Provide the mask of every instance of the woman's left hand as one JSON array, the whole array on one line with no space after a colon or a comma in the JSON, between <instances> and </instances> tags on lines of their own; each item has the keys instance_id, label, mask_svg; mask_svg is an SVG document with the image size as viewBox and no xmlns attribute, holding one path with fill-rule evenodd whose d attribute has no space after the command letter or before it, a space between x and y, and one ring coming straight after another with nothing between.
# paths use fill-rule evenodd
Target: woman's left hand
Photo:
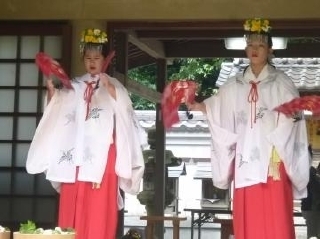
<instances>
[{"instance_id":1,"label":"woman's left hand","mask_svg":"<svg viewBox=\"0 0 320 239\"><path fill-rule=\"evenodd\" d=\"M99 184L101 183L92 183L92 189L99 189L101 185Z\"/></svg>"},{"instance_id":2,"label":"woman's left hand","mask_svg":"<svg viewBox=\"0 0 320 239\"><path fill-rule=\"evenodd\" d=\"M111 96L115 99L116 99L116 91L114 86L109 80L107 75L103 73L100 73L100 82L108 91Z\"/></svg>"}]
</instances>

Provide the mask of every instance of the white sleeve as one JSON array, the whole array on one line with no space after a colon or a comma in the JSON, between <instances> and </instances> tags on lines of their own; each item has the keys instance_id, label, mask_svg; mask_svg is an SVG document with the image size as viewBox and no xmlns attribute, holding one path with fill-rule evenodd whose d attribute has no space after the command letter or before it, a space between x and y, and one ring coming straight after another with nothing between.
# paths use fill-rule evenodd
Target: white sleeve
<instances>
[{"instance_id":1,"label":"white sleeve","mask_svg":"<svg viewBox=\"0 0 320 239\"><path fill-rule=\"evenodd\" d=\"M283 161L286 171L293 185L295 198L302 198L306 196L306 188L309 178L309 162L308 139L305 119L301 113L301 118L295 121L293 118L289 118L280 113L277 127L267 137L273 146L274 145L279 155ZM298 96L298 92L290 79L288 80L286 76L283 76L284 79L280 81L283 85L279 86L281 92L282 102L286 102Z\"/></svg>"},{"instance_id":2,"label":"white sleeve","mask_svg":"<svg viewBox=\"0 0 320 239\"><path fill-rule=\"evenodd\" d=\"M233 109L234 105L229 97L225 98L227 93L222 90L215 96L213 96L206 100L204 102L206 106L207 116L211 137L212 143L211 160L212 170L213 184L219 188L226 189L229 187L232 180L233 172L233 163L235 155L235 146L237 138L237 134L233 133L234 131L234 122Z\"/></svg>"},{"instance_id":3,"label":"white sleeve","mask_svg":"<svg viewBox=\"0 0 320 239\"><path fill-rule=\"evenodd\" d=\"M142 179L144 172L144 157L143 159L141 144L142 140L138 130L139 124L137 124L131 102L126 89L114 78L109 78L115 86L117 95L115 111L116 117L116 145L117 151L116 172L119 178L119 186L125 193L135 194L139 193Z\"/></svg>"}]
</instances>

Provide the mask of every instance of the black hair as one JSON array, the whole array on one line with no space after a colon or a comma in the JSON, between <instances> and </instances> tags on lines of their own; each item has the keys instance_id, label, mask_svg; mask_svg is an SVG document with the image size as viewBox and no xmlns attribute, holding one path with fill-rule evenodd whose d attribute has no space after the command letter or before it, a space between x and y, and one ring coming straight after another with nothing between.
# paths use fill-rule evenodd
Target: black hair
<instances>
[{"instance_id":1,"label":"black hair","mask_svg":"<svg viewBox=\"0 0 320 239\"><path fill-rule=\"evenodd\" d=\"M272 48L273 44L272 37L270 33L266 33L250 32L246 32L245 35L246 38L250 38L250 36L254 35L258 35L265 36L267 39L267 43L269 48Z\"/></svg>"},{"instance_id":2,"label":"black hair","mask_svg":"<svg viewBox=\"0 0 320 239\"><path fill-rule=\"evenodd\" d=\"M82 53L82 57L83 55L84 57L86 50L96 50L100 51L103 56L106 57L107 57L109 50L108 44L96 43L85 43L83 47Z\"/></svg>"}]
</instances>

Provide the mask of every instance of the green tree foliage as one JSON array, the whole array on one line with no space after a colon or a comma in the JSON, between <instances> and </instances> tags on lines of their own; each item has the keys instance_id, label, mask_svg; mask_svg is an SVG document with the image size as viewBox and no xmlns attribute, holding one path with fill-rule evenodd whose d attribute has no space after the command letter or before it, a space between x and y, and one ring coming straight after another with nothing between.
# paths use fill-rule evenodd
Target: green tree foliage
<instances>
[{"instance_id":1,"label":"green tree foliage","mask_svg":"<svg viewBox=\"0 0 320 239\"><path fill-rule=\"evenodd\" d=\"M128 77L135 80L148 87L155 90L156 88L156 84L155 86L156 81L156 77L157 71L156 66L157 65L153 64L151 65L147 65L132 69L128 72ZM155 103L143 98L142 98L138 95L131 94L131 99L133 103L134 109L139 110L155 110Z\"/></svg>"},{"instance_id":2,"label":"green tree foliage","mask_svg":"<svg viewBox=\"0 0 320 239\"><path fill-rule=\"evenodd\" d=\"M216 92L217 88L215 84L220 72L222 62L230 60L232 59L215 58L211 59L195 58L184 58L182 59L177 59L172 62L172 64L168 65L167 70L168 75L167 78L170 81L178 79L179 80L184 79L195 80L198 84L198 95L197 100L201 101ZM134 79L138 81L144 85L152 89L156 89L155 82L156 84L156 76L157 72L156 65L152 64L153 65L149 65L136 68L129 71L129 78ZM134 104L134 108L138 110L155 110L155 104L136 95L132 95L131 98Z\"/></svg>"}]
</instances>

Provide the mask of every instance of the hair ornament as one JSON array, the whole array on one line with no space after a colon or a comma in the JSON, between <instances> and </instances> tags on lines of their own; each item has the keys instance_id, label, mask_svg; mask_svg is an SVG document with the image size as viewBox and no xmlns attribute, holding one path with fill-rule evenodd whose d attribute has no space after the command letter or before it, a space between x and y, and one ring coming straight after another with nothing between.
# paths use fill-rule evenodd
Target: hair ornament
<instances>
[{"instance_id":1,"label":"hair ornament","mask_svg":"<svg viewBox=\"0 0 320 239\"><path fill-rule=\"evenodd\" d=\"M253 33L264 34L269 34L271 30L271 26L270 25L269 20L260 18L252 18L254 19L250 19L246 20L243 26L244 26L244 30L247 32Z\"/></svg>"},{"instance_id":2,"label":"hair ornament","mask_svg":"<svg viewBox=\"0 0 320 239\"><path fill-rule=\"evenodd\" d=\"M102 49L104 44L108 42L107 33L99 29L93 28L89 28L84 30L83 30L81 34L80 45L80 53L83 54L85 48L88 49L90 48L99 50L100 52Z\"/></svg>"}]
</instances>

